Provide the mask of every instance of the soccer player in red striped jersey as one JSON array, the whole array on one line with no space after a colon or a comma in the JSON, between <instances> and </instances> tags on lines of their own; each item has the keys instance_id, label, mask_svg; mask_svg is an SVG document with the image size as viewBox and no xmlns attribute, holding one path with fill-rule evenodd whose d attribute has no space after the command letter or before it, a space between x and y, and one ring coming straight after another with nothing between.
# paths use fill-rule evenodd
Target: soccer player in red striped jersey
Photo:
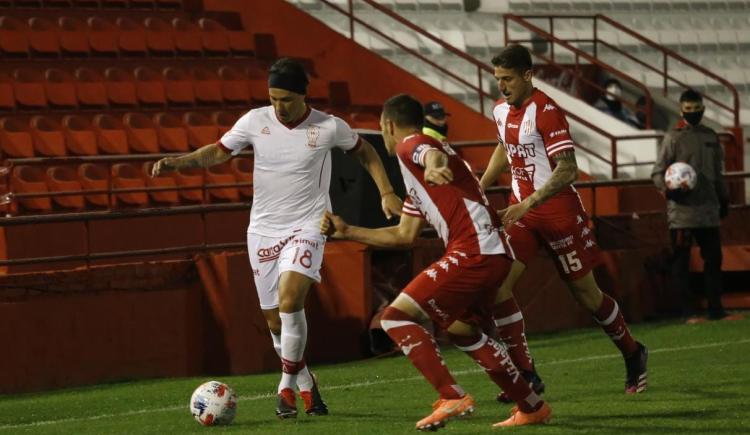
<instances>
[{"instance_id":1,"label":"soccer player in red striped jersey","mask_svg":"<svg viewBox=\"0 0 750 435\"><path fill-rule=\"evenodd\" d=\"M504 347L483 333L478 325L488 318L487 308L492 302L513 261L506 253L501 237L499 216L491 208L469 166L447 145L422 133L423 109L419 101L410 96L401 94L391 98L384 105L381 121L384 141L389 154L397 156L408 196L404 203L399 225L385 228L373 229L351 226L337 216L327 213L321 220L321 232L337 238L344 238L380 247L406 247L412 245L427 221L433 226L445 243L446 254L414 278L384 312L381 321L383 329L431 384L440 396L429 415L417 422L416 428L420 430L435 430L443 426L448 419L472 413L475 401L459 386L446 367L432 335L420 323L429 319L447 332L453 343L480 364L494 382L503 389L516 404L509 418L496 424L500 427L544 423L552 416L549 406L534 393L513 364Z\"/></svg>"},{"instance_id":2,"label":"soccer player in red striped jersey","mask_svg":"<svg viewBox=\"0 0 750 435\"><path fill-rule=\"evenodd\" d=\"M523 318L512 294L514 284L541 245L552 253L559 274L577 301L590 312L622 353L626 366L625 393L643 392L647 384L647 349L632 337L616 302L600 290L591 271L600 261L600 252L588 224L588 218L578 194L572 184L578 177L574 143L564 113L552 99L532 84L532 64L530 52L521 45L510 45L492 59L494 74L503 97L495 106L493 114L498 130L499 143L480 182L483 189L493 184L508 165L512 175L512 193L509 207L501 212L507 242L518 260L498 295L493 311L499 334L509 347L514 362L532 384L542 384L533 366L524 335ZM497 399L504 401L502 393Z\"/></svg>"}]
</instances>

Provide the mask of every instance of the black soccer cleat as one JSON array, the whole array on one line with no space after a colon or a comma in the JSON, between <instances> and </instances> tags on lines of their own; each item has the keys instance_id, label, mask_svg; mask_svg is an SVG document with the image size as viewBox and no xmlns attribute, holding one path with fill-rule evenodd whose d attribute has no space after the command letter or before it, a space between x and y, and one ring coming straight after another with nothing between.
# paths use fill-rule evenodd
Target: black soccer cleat
<instances>
[{"instance_id":1,"label":"black soccer cleat","mask_svg":"<svg viewBox=\"0 0 750 435\"><path fill-rule=\"evenodd\" d=\"M301 391L299 393L303 400L305 408L305 412L309 415L319 416L328 415L329 411L327 406L323 400L320 394L317 383L317 377L313 374L311 374L313 381L313 386L311 391Z\"/></svg>"},{"instance_id":2,"label":"black soccer cleat","mask_svg":"<svg viewBox=\"0 0 750 435\"><path fill-rule=\"evenodd\" d=\"M278 399L276 411L276 416L281 419L293 418L297 418L297 410L295 398L295 394L293 390L288 388L284 388L278 395Z\"/></svg>"},{"instance_id":3,"label":"black soccer cleat","mask_svg":"<svg viewBox=\"0 0 750 435\"><path fill-rule=\"evenodd\" d=\"M638 350L632 355L625 358L626 371L625 390L625 394L635 394L644 391L647 387L647 372L648 350L643 344L637 342Z\"/></svg>"},{"instance_id":4,"label":"black soccer cleat","mask_svg":"<svg viewBox=\"0 0 750 435\"><path fill-rule=\"evenodd\" d=\"M535 370L531 371L522 370L521 374L525 380L529 383L529 387L538 395L544 394L545 389L545 385L542 380L538 374ZM514 400L510 398L507 393L503 391L497 394L496 400L502 403L514 403Z\"/></svg>"}]
</instances>

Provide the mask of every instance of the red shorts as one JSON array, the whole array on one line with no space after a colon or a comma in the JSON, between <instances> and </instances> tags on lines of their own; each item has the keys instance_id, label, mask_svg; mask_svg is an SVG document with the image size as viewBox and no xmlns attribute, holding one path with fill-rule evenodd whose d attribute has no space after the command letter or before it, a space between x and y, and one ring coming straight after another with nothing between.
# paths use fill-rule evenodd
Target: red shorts
<instances>
[{"instance_id":1,"label":"red shorts","mask_svg":"<svg viewBox=\"0 0 750 435\"><path fill-rule=\"evenodd\" d=\"M469 256L455 252L450 252L417 275L401 292L412 298L432 321L444 330L456 320L477 324L488 315L498 289L507 275L512 262L510 258L504 255L475 255Z\"/></svg>"},{"instance_id":2,"label":"red shorts","mask_svg":"<svg viewBox=\"0 0 750 435\"><path fill-rule=\"evenodd\" d=\"M525 264L529 263L537 253L540 245L544 245L552 254L559 274L564 281L572 281L582 278L601 262L601 254L589 224L589 218L579 202L573 210L569 210L565 213L540 213L536 210L528 213L519 221L510 227L505 229L506 237L506 246L509 246L515 259Z\"/></svg>"}]
</instances>

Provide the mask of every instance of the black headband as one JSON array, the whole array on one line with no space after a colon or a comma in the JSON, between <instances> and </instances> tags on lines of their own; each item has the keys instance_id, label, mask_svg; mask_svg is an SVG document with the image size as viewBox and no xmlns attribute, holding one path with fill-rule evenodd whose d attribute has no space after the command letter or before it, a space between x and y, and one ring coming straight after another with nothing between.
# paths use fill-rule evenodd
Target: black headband
<instances>
[{"instance_id":1,"label":"black headband","mask_svg":"<svg viewBox=\"0 0 750 435\"><path fill-rule=\"evenodd\" d=\"M302 95L306 95L306 90L308 82L307 78L303 75L293 74L287 74L272 72L269 75L268 84L269 88L275 88L282 89Z\"/></svg>"}]
</instances>

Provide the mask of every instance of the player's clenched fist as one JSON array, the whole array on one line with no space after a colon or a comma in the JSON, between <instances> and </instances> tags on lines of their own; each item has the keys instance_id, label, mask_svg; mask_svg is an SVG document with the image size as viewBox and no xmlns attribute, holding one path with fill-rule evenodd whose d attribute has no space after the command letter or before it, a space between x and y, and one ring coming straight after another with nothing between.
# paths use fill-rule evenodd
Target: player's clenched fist
<instances>
[{"instance_id":1,"label":"player's clenched fist","mask_svg":"<svg viewBox=\"0 0 750 435\"><path fill-rule=\"evenodd\" d=\"M154 164L152 168L151 175L153 177L160 175L160 174L173 171L177 169L176 162L177 159L172 157L167 157L162 159L161 159Z\"/></svg>"},{"instance_id":2,"label":"player's clenched fist","mask_svg":"<svg viewBox=\"0 0 750 435\"><path fill-rule=\"evenodd\" d=\"M348 224L340 217L328 211L321 217L320 226L320 233L335 238L343 238L348 226Z\"/></svg>"}]
</instances>

